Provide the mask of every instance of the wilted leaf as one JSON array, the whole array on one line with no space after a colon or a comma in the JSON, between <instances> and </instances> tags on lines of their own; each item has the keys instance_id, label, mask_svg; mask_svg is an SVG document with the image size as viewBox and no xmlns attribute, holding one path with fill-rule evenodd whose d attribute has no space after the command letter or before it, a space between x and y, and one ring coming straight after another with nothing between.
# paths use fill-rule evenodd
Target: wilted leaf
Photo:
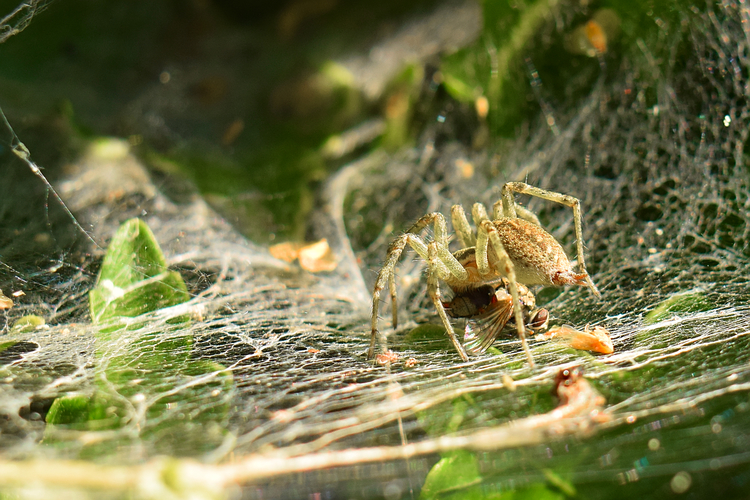
<instances>
[{"instance_id":1,"label":"wilted leaf","mask_svg":"<svg viewBox=\"0 0 750 500\"><path fill-rule=\"evenodd\" d=\"M269 250L272 256L290 263L298 259L301 267L306 270L313 273L320 272L333 271L337 265L337 261L335 256L331 250L326 239L322 239L314 243L309 244L286 242L271 246Z\"/></svg>"},{"instance_id":2,"label":"wilted leaf","mask_svg":"<svg viewBox=\"0 0 750 500\"><path fill-rule=\"evenodd\" d=\"M12 300L4 295L1 290L0 293L0 310L12 308L14 304Z\"/></svg>"},{"instance_id":3,"label":"wilted leaf","mask_svg":"<svg viewBox=\"0 0 750 500\"><path fill-rule=\"evenodd\" d=\"M549 339L556 339L575 349L584 350L606 354L612 354L614 351L612 341L607 330L600 326L595 326L591 328L587 325L583 332L569 326L556 326L551 328L543 337Z\"/></svg>"}]
</instances>

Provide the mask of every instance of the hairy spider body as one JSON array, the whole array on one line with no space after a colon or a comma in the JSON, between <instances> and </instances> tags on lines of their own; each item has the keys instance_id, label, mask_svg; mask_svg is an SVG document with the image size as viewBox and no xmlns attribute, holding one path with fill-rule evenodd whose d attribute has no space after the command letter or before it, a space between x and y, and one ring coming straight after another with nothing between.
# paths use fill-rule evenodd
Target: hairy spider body
<instances>
[{"instance_id":1,"label":"hairy spider body","mask_svg":"<svg viewBox=\"0 0 750 500\"><path fill-rule=\"evenodd\" d=\"M556 239L537 224L518 218L506 218L494 221L499 237L510 259L514 263L517 282L529 285L540 285L553 286L576 285L587 286L588 275L584 273L575 273L565 252Z\"/></svg>"},{"instance_id":2,"label":"hairy spider body","mask_svg":"<svg viewBox=\"0 0 750 500\"><path fill-rule=\"evenodd\" d=\"M477 233L472 230L462 206L454 205L451 211L453 227L463 248L453 253L449 251L446 221L442 213L434 212L423 216L405 233L396 238L389 247L386 260L377 277L374 289L371 325L372 329L369 356L373 357L376 338L379 338L378 315L381 291L388 285L392 304L393 328L397 327L397 296L394 277L396 264L407 244L427 263L427 278L428 292L452 343L463 360L469 360L464 348L456 338L440 296L439 283L440 279L452 289L465 316L495 326L501 322L503 326L510 320L512 310L518 335L531 366L535 364L525 338L524 306L518 285L573 285L588 286L598 298L599 293L585 269L581 228L580 201L570 196L547 191L519 182L504 184L500 200L493 205L493 220L489 219L485 207L478 202L473 206L472 213ZM555 238L544 230L533 213L516 205L513 196L516 191L560 203L573 208L575 225L579 273L574 272L566 254ZM484 287L498 282L505 278L503 289L509 297L499 300L496 293L493 299ZM493 330L493 334L484 334L477 350L482 353L497 335ZM434 241L425 241L418 234L432 223ZM490 307L495 299L502 305ZM385 352L385 341L381 340Z\"/></svg>"}]
</instances>

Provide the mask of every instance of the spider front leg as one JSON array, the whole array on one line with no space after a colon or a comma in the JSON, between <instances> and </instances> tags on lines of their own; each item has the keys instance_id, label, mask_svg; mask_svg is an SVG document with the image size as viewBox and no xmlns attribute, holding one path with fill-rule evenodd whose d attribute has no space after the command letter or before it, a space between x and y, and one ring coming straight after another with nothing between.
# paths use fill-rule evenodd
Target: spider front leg
<instances>
[{"instance_id":1,"label":"spider front leg","mask_svg":"<svg viewBox=\"0 0 750 500\"><path fill-rule=\"evenodd\" d=\"M518 336L531 368L535 368L535 363L526 339L522 308L514 266L503 245L492 222L486 216L483 205L478 210L475 205L477 212L477 218L484 217L478 224L476 255L477 268L481 276L491 278L493 274L500 274L507 277L512 299ZM490 245L495 255L490 263Z\"/></svg>"},{"instance_id":2,"label":"spider front leg","mask_svg":"<svg viewBox=\"0 0 750 500\"><path fill-rule=\"evenodd\" d=\"M468 279L468 273L449 251L446 222L442 214L435 212L426 215L421 218L404 234L395 239L389 247L385 262L378 275L374 286L371 322L371 341L368 356L373 357L376 338L380 338L383 352L387 351L385 339L380 335L378 327L378 315L381 293L387 284L390 290L392 313L392 327L397 328L398 320L397 293L395 283L395 268L402 253L407 244L414 249L421 258L429 263L430 259L427 244L417 235L431 223L433 224L435 253L436 257L430 267L430 271L441 279L449 280L454 279L464 281Z\"/></svg>"},{"instance_id":3,"label":"spider front leg","mask_svg":"<svg viewBox=\"0 0 750 500\"><path fill-rule=\"evenodd\" d=\"M448 318L440 296L438 277L440 276L440 261L438 258L439 250L436 242L431 242L428 247L428 272L427 283L429 295L437 311L446 330L446 333L454 347L461 357L464 362L468 361L468 357L462 345L458 340L451 324Z\"/></svg>"},{"instance_id":4,"label":"spider front leg","mask_svg":"<svg viewBox=\"0 0 750 500\"><path fill-rule=\"evenodd\" d=\"M585 264L583 247L582 226L582 219L580 206L580 202L577 198L567 195L542 189L520 182L509 182L503 185L501 192L501 201L496 202L493 208L493 215L495 219L499 218L500 205L502 205L502 216L514 218L518 216L517 211L517 207L513 198L514 192L530 195L567 206L573 208L576 238L577 260L580 272L585 276L585 280L587 285L595 296L600 299L601 295L588 273Z\"/></svg>"}]
</instances>

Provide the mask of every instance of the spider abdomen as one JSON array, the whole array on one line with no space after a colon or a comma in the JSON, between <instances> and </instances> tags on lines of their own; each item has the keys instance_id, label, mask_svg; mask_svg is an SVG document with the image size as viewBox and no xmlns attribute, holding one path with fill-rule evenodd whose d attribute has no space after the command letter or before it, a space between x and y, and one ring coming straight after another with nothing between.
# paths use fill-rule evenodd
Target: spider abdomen
<instances>
[{"instance_id":1,"label":"spider abdomen","mask_svg":"<svg viewBox=\"0 0 750 500\"><path fill-rule=\"evenodd\" d=\"M493 222L502 243L515 268L516 281L528 285L536 284L561 286L567 284L580 284L565 251L555 238L538 225L523 219L503 217Z\"/></svg>"}]
</instances>

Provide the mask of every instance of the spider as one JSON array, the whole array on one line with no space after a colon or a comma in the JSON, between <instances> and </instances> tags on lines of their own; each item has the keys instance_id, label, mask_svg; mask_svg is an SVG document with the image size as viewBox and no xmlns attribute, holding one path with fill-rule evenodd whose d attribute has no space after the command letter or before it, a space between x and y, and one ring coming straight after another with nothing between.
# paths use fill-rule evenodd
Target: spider
<instances>
[{"instance_id":1,"label":"spider","mask_svg":"<svg viewBox=\"0 0 750 500\"><path fill-rule=\"evenodd\" d=\"M456 337L444 306L456 303L456 298L445 304L441 301L439 280L443 281L468 308L464 316L473 317L493 299L473 299L485 285L497 286L505 278L510 292L516 330L531 368L536 366L526 341L523 303L519 291L519 285L586 285L597 298L602 297L586 270L584 258L581 220L580 201L572 196L545 190L520 182L510 182L503 185L500 199L493 206L493 219L489 219L486 209L481 203L474 204L472 212L476 233L472 230L462 206L454 205L451 210L451 219L462 248L451 254L445 218L440 212L425 214L405 233L396 238L389 246L385 262L378 275L374 286L369 357L373 357L376 338L381 340L384 352L388 351L378 329L378 315L381 293L387 284L391 297L392 327L397 328L397 295L395 283L395 267L407 243L427 264L427 280L428 292L451 342L463 361L468 361L466 350ZM573 209L576 237L578 273L574 272L565 251L556 239L542 228L537 217L532 212L515 204L514 193L526 194L565 205ZM425 240L419 235L429 224L433 225L434 241ZM479 352L490 346L482 340Z\"/></svg>"}]
</instances>

